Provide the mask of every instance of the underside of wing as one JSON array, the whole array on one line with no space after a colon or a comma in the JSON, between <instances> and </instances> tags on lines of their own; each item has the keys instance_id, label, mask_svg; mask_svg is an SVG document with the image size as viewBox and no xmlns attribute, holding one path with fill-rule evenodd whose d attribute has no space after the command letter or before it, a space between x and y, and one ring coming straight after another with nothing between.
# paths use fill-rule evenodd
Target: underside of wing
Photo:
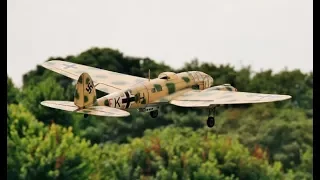
<instances>
[{"instance_id":1,"label":"underside of wing","mask_svg":"<svg viewBox=\"0 0 320 180\"><path fill-rule=\"evenodd\" d=\"M93 80L96 86L95 88L99 90L107 93L111 93L117 91L126 89L129 87L142 82L147 81L147 79L145 78L133 76L105 70L74 63L69 62L65 61L54 60L48 61L40 65L46 68L55 72L76 80L77 80L82 73L85 72L89 74Z\"/></svg>"},{"instance_id":2,"label":"underside of wing","mask_svg":"<svg viewBox=\"0 0 320 180\"><path fill-rule=\"evenodd\" d=\"M83 109L78 110L80 109L73 103L75 102L67 101L42 101L41 104L48 107L58 109L67 111L80 113L94 115L98 116L115 117L125 117L130 115L130 113L126 111L118 109L105 106L93 106Z\"/></svg>"},{"instance_id":3,"label":"underside of wing","mask_svg":"<svg viewBox=\"0 0 320 180\"><path fill-rule=\"evenodd\" d=\"M184 94L181 96L174 98L170 103L174 105L185 107L207 107L211 105L237 104L243 104L262 103L278 101L281 101L292 98L288 95L268 94L254 93L244 92L224 91L218 90L214 90L206 89L208 90L198 91L194 91L188 92Z\"/></svg>"}]
</instances>

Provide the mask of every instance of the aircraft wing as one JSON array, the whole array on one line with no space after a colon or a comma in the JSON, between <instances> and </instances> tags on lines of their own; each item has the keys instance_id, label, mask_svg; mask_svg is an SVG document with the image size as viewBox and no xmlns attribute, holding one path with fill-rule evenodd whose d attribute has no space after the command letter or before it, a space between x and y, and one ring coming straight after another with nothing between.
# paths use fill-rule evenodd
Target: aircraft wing
<instances>
[{"instance_id":1,"label":"aircraft wing","mask_svg":"<svg viewBox=\"0 0 320 180\"><path fill-rule=\"evenodd\" d=\"M78 79L80 75L84 72L88 73L92 78L96 87L95 88L99 90L107 93L111 93L117 91L126 89L131 86L148 80L145 78L128 75L96 68L70 62L57 60L51 60L53 61L48 61L40 65L46 68L55 72L76 80Z\"/></svg>"},{"instance_id":2,"label":"aircraft wing","mask_svg":"<svg viewBox=\"0 0 320 180\"><path fill-rule=\"evenodd\" d=\"M268 94L255 93L243 92L229 91L215 90L207 89L202 91L198 90L191 91L184 94L171 100L170 103L171 104L183 107L207 107L211 105L237 104L241 104L262 103L269 102L286 100L292 97L288 95Z\"/></svg>"}]
</instances>

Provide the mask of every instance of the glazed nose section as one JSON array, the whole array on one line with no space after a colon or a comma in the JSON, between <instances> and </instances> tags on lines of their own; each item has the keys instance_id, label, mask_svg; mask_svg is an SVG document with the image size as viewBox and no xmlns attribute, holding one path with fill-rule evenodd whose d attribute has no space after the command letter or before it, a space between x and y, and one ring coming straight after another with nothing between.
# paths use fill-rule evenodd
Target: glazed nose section
<instances>
[{"instance_id":1,"label":"glazed nose section","mask_svg":"<svg viewBox=\"0 0 320 180\"><path fill-rule=\"evenodd\" d=\"M214 86L213 85L214 80L213 79L210 75L209 77L210 79L210 87Z\"/></svg>"},{"instance_id":2,"label":"glazed nose section","mask_svg":"<svg viewBox=\"0 0 320 180\"><path fill-rule=\"evenodd\" d=\"M209 87L212 87L213 86L213 82L214 82L212 77L210 75L206 74L205 73L205 78L208 82Z\"/></svg>"}]
</instances>

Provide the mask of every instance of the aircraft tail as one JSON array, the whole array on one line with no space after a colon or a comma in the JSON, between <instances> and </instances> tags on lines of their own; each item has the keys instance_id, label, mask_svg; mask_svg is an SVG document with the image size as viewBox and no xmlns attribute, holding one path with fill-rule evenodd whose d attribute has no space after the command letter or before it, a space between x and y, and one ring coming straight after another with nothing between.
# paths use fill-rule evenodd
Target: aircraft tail
<instances>
[{"instance_id":1,"label":"aircraft tail","mask_svg":"<svg viewBox=\"0 0 320 180\"><path fill-rule=\"evenodd\" d=\"M82 108L84 108L93 105L96 101L96 92L93 81L92 80L88 73L82 73L78 79L74 95L74 103L77 107Z\"/></svg>"},{"instance_id":2,"label":"aircraft tail","mask_svg":"<svg viewBox=\"0 0 320 180\"><path fill-rule=\"evenodd\" d=\"M41 104L48 107L62 110L67 111L86 114L101 116L110 117L125 117L130 115L130 113L126 111L118 109L105 106L99 106L95 104L97 100L96 97L96 91L92 80L88 73L82 73L79 78L77 82L75 91L74 96L74 102L70 101L56 101L52 100L46 101L42 101Z\"/></svg>"}]
</instances>

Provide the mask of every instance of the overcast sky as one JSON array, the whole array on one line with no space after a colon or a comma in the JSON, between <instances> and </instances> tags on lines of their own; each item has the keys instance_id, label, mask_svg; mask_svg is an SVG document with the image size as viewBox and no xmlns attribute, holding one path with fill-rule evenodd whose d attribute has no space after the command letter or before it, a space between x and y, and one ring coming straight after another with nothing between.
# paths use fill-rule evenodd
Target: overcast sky
<instances>
[{"instance_id":1,"label":"overcast sky","mask_svg":"<svg viewBox=\"0 0 320 180\"><path fill-rule=\"evenodd\" d=\"M183 66L184 62L189 61L196 57L201 61L212 62L216 64L224 64L229 63L238 68L240 64L252 66L254 70L271 69L278 71L286 67L290 70L298 68L305 72L312 71L313 67L313 0L200 0L196 1L182 0L130 0L125 1L119 0L110 1L104 0L50 0L8 0L7 46L8 60L8 74L19 87L22 83L22 75L46 60L51 56L59 56L76 55L93 46L116 48L126 55L152 58L159 62L162 61L176 68Z\"/></svg>"}]
</instances>

